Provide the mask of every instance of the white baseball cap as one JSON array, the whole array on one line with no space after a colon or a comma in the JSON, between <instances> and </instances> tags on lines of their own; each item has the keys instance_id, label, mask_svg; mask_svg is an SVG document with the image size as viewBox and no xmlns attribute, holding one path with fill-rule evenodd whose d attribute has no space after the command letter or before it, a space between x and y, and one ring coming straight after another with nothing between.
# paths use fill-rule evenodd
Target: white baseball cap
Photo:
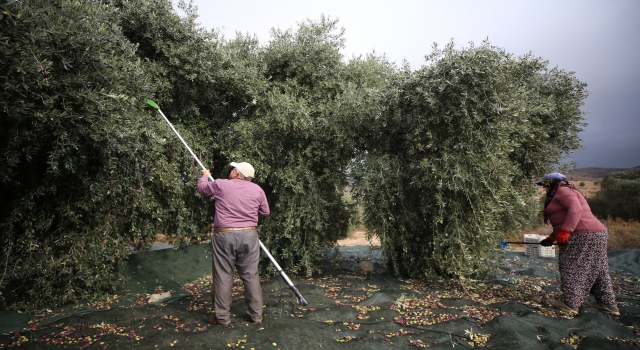
<instances>
[{"instance_id":1,"label":"white baseball cap","mask_svg":"<svg viewBox=\"0 0 640 350\"><path fill-rule=\"evenodd\" d=\"M247 178L253 178L255 173L255 171L253 167L250 163L244 162L237 163L235 162L231 162L230 165L240 172L240 174Z\"/></svg>"}]
</instances>

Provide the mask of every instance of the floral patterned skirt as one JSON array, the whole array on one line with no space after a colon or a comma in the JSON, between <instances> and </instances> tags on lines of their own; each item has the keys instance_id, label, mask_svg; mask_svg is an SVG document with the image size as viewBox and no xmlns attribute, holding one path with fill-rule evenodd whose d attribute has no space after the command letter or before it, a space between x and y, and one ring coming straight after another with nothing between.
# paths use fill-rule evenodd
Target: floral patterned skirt
<instances>
[{"instance_id":1,"label":"floral patterned skirt","mask_svg":"<svg viewBox=\"0 0 640 350\"><path fill-rule=\"evenodd\" d=\"M567 305L574 308L579 308L590 292L600 304L617 305L609 272L607 248L608 231L604 231L580 234L573 234L569 236L569 245L560 245L559 258L559 268L561 279L562 301Z\"/></svg>"}]
</instances>

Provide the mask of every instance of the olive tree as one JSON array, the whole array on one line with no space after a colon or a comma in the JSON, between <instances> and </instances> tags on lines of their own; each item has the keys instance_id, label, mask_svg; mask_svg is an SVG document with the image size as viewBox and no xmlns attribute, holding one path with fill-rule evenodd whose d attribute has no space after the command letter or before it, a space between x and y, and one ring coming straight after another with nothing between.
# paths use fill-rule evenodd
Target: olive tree
<instances>
[{"instance_id":1,"label":"olive tree","mask_svg":"<svg viewBox=\"0 0 640 350\"><path fill-rule=\"evenodd\" d=\"M248 160L256 166L258 181L265 190L273 213L261 226L260 235L267 247L290 272L309 275L321 269L325 248L334 246L339 238L345 238L354 207L345 200L348 168L358 143L352 132L361 126L362 115L371 112L377 104L372 98L380 88L380 72L385 71L386 63L374 57L353 59L349 64L345 62L340 52L344 45L343 30L337 27L337 21L323 17L318 21L308 20L300 23L296 30L273 30L271 40L260 52L260 60L265 63L264 74L269 84L264 96L255 97L255 113L232 124L230 129L220 133L220 139L225 141L225 152L230 158Z\"/></svg>"},{"instance_id":2,"label":"olive tree","mask_svg":"<svg viewBox=\"0 0 640 350\"><path fill-rule=\"evenodd\" d=\"M131 246L143 247L154 241L157 233L171 233L180 243L201 239L208 223L212 221L214 207L197 194L195 183L198 172L189 156L169 132L166 125L153 111L144 110L143 98L154 98L165 106L187 140L212 163L226 162L216 149L215 133L240 113L253 92L244 90L245 80L256 77L255 39L240 38L228 43L216 39L216 34L198 28L194 21L194 12L184 5L188 15L182 19L173 9L169 0L109 1L48 1L30 0L4 2L1 19L0 66L3 88L0 92L0 225L2 245L0 287L10 280L16 281L17 307L49 307L113 291ZM261 83L250 84L258 89Z\"/></svg>"},{"instance_id":3,"label":"olive tree","mask_svg":"<svg viewBox=\"0 0 640 350\"><path fill-rule=\"evenodd\" d=\"M458 49L451 43L442 50L436 48L427 58L428 64L413 73L405 66L387 86L384 115L369 120L368 145L354 164L354 191L365 207L365 222L370 234L379 237L389 264L397 273L417 277L432 274L452 276L465 276L485 270L494 250L509 231L517 229L530 219L533 206L531 180L559 161L562 155L579 147L578 133L582 125L582 112L579 108L586 96L585 85L577 80L571 72L548 68L545 60L529 55L517 58L487 43L477 47Z\"/></svg>"},{"instance_id":4,"label":"olive tree","mask_svg":"<svg viewBox=\"0 0 640 350\"><path fill-rule=\"evenodd\" d=\"M167 165L161 160L165 143L158 135L159 124L150 122L139 107L138 94L152 94L154 89L144 67L135 55L135 48L112 23L115 16L114 9L89 2L33 1L9 2L0 24L4 38L0 43L0 74L3 78L3 88L0 92L0 148L2 155L0 162L0 229L2 233L2 281L23 277L22 302L36 307L59 304L112 290L124 258L128 255L130 242L153 231L160 218L157 213L159 206L149 188L155 180L151 174Z\"/></svg>"},{"instance_id":5,"label":"olive tree","mask_svg":"<svg viewBox=\"0 0 640 350\"><path fill-rule=\"evenodd\" d=\"M140 97L153 98L206 166L212 169L213 174L224 177L228 176L228 164L231 160L223 152L225 145L221 144L218 134L228 130L230 124L252 115L256 107L253 103L257 96L264 96L266 81L262 75L263 67L258 58L259 45L257 39L240 35L231 40L226 40L217 33L198 26L196 8L181 1L177 4L185 14L181 17L177 15L170 0L110 0L109 4L119 9L118 23L124 36L136 46L136 56L148 64L147 73L153 77L156 88L153 95ZM170 219L163 221L162 233L181 242L192 242L204 239L205 226L213 221L214 209L213 202L202 197L196 192L196 181L200 174L198 167L179 141L165 125L161 131L166 140L169 151L163 156L169 165L170 173L162 177L163 181L172 182L176 194L168 193L161 187L155 196L162 201ZM162 120L153 111L149 111L151 119Z\"/></svg>"}]
</instances>

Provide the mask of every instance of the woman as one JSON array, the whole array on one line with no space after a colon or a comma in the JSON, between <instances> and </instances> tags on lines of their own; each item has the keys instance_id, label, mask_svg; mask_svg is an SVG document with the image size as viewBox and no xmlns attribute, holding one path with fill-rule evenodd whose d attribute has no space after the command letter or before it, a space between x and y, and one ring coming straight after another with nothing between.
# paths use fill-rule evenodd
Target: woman
<instances>
[{"instance_id":1,"label":"woman","mask_svg":"<svg viewBox=\"0 0 640 350\"><path fill-rule=\"evenodd\" d=\"M559 257L559 269L561 280L562 297L557 300L547 300L551 305L560 310L577 315L579 306L586 306L594 308L609 314L619 315L608 267L607 246L608 233L606 227L593 215L585 198L565 176L559 173L552 173L546 175L535 184L545 187L546 195L544 214L544 220L546 224L550 222L553 227L553 233L539 243L544 246L551 246L556 240L560 248ZM595 297L596 302L583 302L590 292Z\"/></svg>"}]
</instances>

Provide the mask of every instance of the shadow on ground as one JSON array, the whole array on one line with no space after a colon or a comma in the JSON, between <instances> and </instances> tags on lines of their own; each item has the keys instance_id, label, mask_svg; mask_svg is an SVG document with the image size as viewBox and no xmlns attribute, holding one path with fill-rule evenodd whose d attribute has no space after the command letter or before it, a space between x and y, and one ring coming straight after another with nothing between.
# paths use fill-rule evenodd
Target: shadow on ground
<instances>
[{"instance_id":1,"label":"shadow on ground","mask_svg":"<svg viewBox=\"0 0 640 350\"><path fill-rule=\"evenodd\" d=\"M376 349L426 347L437 349L487 347L498 349L624 349L640 344L640 295L639 276L640 250L615 251L610 253L610 264L622 315L618 317L606 315L590 308L582 308L579 315L574 317L550 308L545 299L559 296L557 259L527 256L523 253L496 251L506 255L497 273L482 280L414 280L398 278L384 269L380 250L362 246L341 248L340 254L328 250L324 274L312 278L292 279L294 283L309 302L308 306L300 307L287 286L280 278L264 279L265 319L259 326L244 322L245 311L242 284L235 280L232 327L210 326L205 322L211 307L208 291L210 280L210 247L204 244L179 250L167 249L131 255L128 266L129 281L121 286L117 295L100 303L74 305L43 315L24 315L6 311L0 312L0 348L35 349L164 349L176 348L205 349ZM153 304L148 303L149 295L170 292L171 296Z\"/></svg>"}]
</instances>

